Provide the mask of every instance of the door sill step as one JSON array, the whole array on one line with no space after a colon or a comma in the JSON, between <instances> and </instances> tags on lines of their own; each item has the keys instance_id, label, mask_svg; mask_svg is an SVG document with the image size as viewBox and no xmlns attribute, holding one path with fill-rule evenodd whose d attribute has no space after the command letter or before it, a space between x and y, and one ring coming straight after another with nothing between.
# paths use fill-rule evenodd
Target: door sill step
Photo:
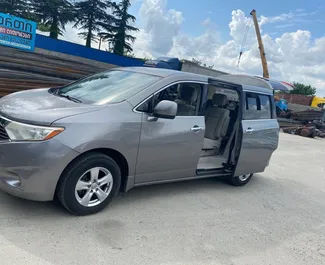
<instances>
[{"instance_id":1,"label":"door sill step","mask_svg":"<svg viewBox=\"0 0 325 265\"><path fill-rule=\"evenodd\" d=\"M215 169L206 169L208 170L201 169L196 171L197 175L200 176L212 175L219 176L219 175L222 176L231 175L231 172L227 172L224 168L217 168Z\"/></svg>"}]
</instances>

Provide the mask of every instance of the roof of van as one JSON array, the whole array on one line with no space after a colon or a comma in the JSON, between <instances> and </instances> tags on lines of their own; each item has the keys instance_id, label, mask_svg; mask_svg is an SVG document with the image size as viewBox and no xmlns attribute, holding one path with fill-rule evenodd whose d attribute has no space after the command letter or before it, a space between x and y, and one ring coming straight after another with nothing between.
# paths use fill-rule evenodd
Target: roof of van
<instances>
[{"instance_id":1,"label":"roof of van","mask_svg":"<svg viewBox=\"0 0 325 265\"><path fill-rule=\"evenodd\" d=\"M271 87L270 83L263 79L248 75L238 74L233 74L229 75L223 75L219 77L219 78L223 80L232 82L237 83L253 86L264 88L266 88L270 90L272 90L272 85Z\"/></svg>"},{"instance_id":2,"label":"roof of van","mask_svg":"<svg viewBox=\"0 0 325 265\"><path fill-rule=\"evenodd\" d=\"M117 68L117 69L141 73L163 77L167 77L173 75L179 75L183 77L181 78L191 77L191 79L195 78L197 81L201 81L206 82L210 79L218 81L224 81L239 85L241 85L245 91L259 92L262 93L271 94L273 93L272 89L268 88L261 83L242 82L237 78L228 77L232 75L220 75L220 77L215 77L186 72L174 70L160 68L142 67L125 67L123 68Z\"/></svg>"},{"instance_id":3,"label":"roof of van","mask_svg":"<svg viewBox=\"0 0 325 265\"><path fill-rule=\"evenodd\" d=\"M137 67L130 67L116 68L122 70L129 71L146 74L153 75L161 76L162 77L166 77L172 75L180 74L183 73L193 75L195 75L191 73L187 73L179 71L161 68L147 67L141 67L135 66Z\"/></svg>"},{"instance_id":4,"label":"roof of van","mask_svg":"<svg viewBox=\"0 0 325 265\"><path fill-rule=\"evenodd\" d=\"M250 92L260 93L265 94L273 95L273 90L266 88L256 86L241 84L243 88L243 91Z\"/></svg>"}]
</instances>

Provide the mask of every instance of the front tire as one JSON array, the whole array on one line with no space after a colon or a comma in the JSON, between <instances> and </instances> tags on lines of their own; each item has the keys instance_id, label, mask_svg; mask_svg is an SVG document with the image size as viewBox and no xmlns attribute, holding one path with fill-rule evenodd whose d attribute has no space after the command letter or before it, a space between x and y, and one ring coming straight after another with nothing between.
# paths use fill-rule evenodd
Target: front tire
<instances>
[{"instance_id":1,"label":"front tire","mask_svg":"<svg viewBox=\"0 0 325 265\"><path fill-rule=\"evenodd\" d=\"M121 184L121 170L115 161L106 155L99 153L89 153L84 155L72 162L63 173L58 184L57 195L63 206L69 211L75 215L90 215L101 211L111 202L118 192Z\"/></svg>"},{"instance_id":2,"label":"front tire","mask_svg":"<svg viewBox=\"0 0 325 265\"><path fill-rule=\"evenodd\" d=\"M253 176L253 174L247 174L245 175L244 175L233 177L228 178L228 183L234 186L243 186L247 184L251 179Z\"/></svg>"}]
</instances>

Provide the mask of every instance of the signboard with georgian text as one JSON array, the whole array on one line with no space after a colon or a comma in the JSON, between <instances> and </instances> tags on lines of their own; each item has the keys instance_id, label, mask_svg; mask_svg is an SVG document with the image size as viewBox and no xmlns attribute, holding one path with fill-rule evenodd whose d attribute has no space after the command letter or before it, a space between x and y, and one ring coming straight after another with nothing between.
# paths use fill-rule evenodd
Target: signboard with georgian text
<instances>
[{"instance_id":1,"label":"signboard with georgian text","mask_svg":"<svg viewBox=\"0 0 325 265\"><path fill-rule=\"evenodd\" d=\"M13 16L8 14L0 13L0 45L3 45L20 49L31 51L35 50L34 49L36 34L37 23L32 21Z\"/></svg>"}]
</instances>

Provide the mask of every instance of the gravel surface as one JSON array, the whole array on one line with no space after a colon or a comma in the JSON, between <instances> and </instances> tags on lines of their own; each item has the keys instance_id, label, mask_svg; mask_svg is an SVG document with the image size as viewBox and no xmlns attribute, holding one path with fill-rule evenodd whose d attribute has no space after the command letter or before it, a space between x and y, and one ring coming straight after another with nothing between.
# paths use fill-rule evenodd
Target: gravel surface
<instances>
[{"instance_id":1,"label":"gravel surface","mask_svg":"<svg viewBox=\"0 0 325 265\"><path fill-rule=\"evenodd\" d=\"M204 265L216 264L235 265L276 265L325 264L325 182L324 165L325 141L321 139L310 139L281 133L280 145L265 173L256 175L247 186L240 188L232 187L214 179L210 179L138 188L116 199L111 206L99 214L86 217L73 217L55 203L40 203L21 200L0 192L0 249L1 265L31 264L35 265L88 264L122 265L129 264L179 265L183 264Z\"/></svg>"}]
</instances>

